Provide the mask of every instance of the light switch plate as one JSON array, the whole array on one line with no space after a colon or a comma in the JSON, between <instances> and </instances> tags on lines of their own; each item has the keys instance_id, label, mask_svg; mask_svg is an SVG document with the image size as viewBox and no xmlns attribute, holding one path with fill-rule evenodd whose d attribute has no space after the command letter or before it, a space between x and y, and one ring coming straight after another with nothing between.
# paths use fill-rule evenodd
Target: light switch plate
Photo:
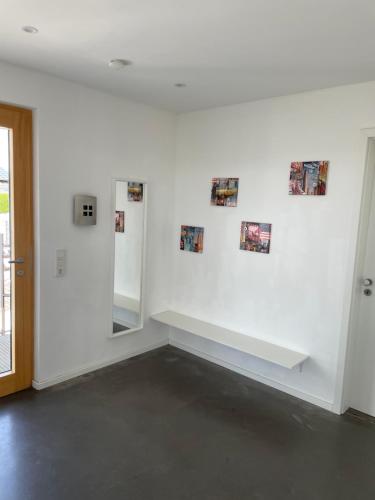
<instances>
[{"instance_id":1,"label":"light switch plate","mask_svg":"<svg viewBox=\"0 0 375 500\"><path fill-rule=\"evenodd\" d=\"M79 225L96 225L97 203L97 198L93 196L87 195L74 195L74 224Z\"/></svg>"},{"instance_id":2,"label":"light switch plate","mask_svg":"<svg viewBox=\"0 0 375 500\"><path fill-rule=\"evenodd\" d=\"M63 249L57 249L56 252L56 277L61 277L65 276L66 268L66 251Z\"/></svg>"}]
</instances>

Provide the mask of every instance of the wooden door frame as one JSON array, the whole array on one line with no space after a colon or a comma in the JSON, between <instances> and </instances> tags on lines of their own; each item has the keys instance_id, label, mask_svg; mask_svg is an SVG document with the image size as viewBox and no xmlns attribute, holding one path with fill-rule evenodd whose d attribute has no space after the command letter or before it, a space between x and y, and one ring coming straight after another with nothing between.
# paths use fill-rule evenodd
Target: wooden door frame
<instances>
[{"instance_id":1,"label":"wooden door frame","mask_svg":"<svg viewBox=\"0 0 375 500\"><path fill-rule=\"evenodd\" d=\"M13 148L10 153L12 165L10 180L11 203L10 210L12 218L11 258L24 257L25 262L21 267L17 265L12 266L12 296L14 300L14 306L12 306L12 330L15 335L15 341L12 348L12 366L16 369L10 374L0 376L0 397L32 386L34 368L34 236L33 213L33 136L32 123L33 119L32 110L0 103L0 125L12 130ZM13 315L18 303L22 304L23 310L22 314ZM16 278L16 271L22 268L25 272L24 276ZM16 208L12 201L16 200ZM21 222L27 220L27 225Z\"/></svg>"}]
</instances>

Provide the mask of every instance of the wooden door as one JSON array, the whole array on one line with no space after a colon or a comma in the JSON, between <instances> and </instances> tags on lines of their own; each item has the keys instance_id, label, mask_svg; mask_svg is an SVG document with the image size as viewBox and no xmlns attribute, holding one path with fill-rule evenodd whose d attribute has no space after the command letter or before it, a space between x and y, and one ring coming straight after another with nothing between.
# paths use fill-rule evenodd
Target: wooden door
<instances>
[{"instance_id":1,"label":"wooden door","mask_svg":"<svg viewBox=\"0 0 375 500\"><path fill-rule=\"evenodd\" d=\"M34 290L33 269L34 264L33 251L33 195L32 152L32 110L0 104L0 323L0 397L32 386L33 373Z\"/></svg>"}]
</instances>

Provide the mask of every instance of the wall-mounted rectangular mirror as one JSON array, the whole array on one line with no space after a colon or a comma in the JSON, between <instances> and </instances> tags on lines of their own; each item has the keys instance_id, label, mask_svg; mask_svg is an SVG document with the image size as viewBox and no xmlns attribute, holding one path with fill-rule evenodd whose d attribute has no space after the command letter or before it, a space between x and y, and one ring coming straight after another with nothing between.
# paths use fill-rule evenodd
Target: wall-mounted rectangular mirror
<instances>
[{"instance_id":1,"label":"wall-mounted rectangular mirror","mask_svg":"<svg viewBox=\"0 0 375 500\"><path fill-rule=\"evenodd\" d=\"M112 323L112 336L118 336L142 328L143 324L142 311L142 292L144 242L145 237L146 195L146 186L144 182L116 179L113 183L113 203L114 211L113 215L114 259L113 292Z\"/></svg>"}]
</instances>

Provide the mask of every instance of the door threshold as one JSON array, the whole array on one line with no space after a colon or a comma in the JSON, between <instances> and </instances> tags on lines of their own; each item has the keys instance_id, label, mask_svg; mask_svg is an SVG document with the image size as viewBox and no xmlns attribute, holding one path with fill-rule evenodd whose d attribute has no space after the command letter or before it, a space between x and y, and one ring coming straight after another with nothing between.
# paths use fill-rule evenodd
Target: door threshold
<instances>
[{"instance_id":1,"label":"door threshold","mask_svg":"<svg viewBox=\"0 0 375 500\"><path fill-rule=\"evenodd\" d=\"M349 408L344 415L354 418L363 422L366 422L375 425L375 417L355 409L351 408Z\"/></svg>"}]
</instances>

